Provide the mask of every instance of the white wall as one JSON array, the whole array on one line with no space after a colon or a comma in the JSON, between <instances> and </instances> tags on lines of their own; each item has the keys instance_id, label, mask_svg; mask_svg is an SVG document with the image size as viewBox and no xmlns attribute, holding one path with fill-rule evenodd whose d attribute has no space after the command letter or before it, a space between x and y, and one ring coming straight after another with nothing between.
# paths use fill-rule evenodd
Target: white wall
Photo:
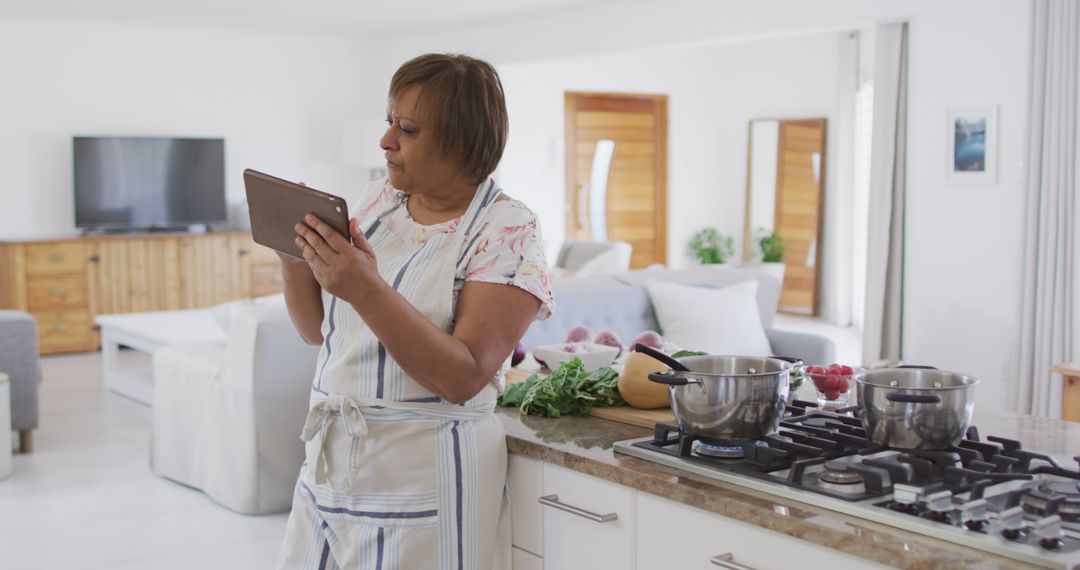
<instances>
[{"instance_id":1,"label":"white wall","mask_svg":"<svg viewBox=\"0 0 1080 570\"><path fill-rule=\"evenodd\" d=\"M664 47L777 36L796 32L848 30L886 21L910 21L908 187L903 354L906 359L972 374L984 380L978 391L979 406L1006 408L1008 374L1017 346L1021 228L1030 2L1017 0L881 0L869 3L863 0L764 0L760 1L672 0L665 2L624 2L616 12L605 4L560 10L513 20L503 20L397 36L385 46L386 63L426 51L462 51L491 59L513 76L515 63ZM945 180L946 112L949 107L999 104L999 176L996 184L966 187L948 185ZM684 222L690 204L703 204L714 212L734 200L712 196L715 181L694 189L675 177L689 175L683 154L696 150L671 144L671 243L679 244L678 225ZM641 72L634 88L671 92ZM567 72L578 78L583 71L572 62L566 62ZM563 188L559 183L546 191L561 197ZM549 235L558 235L553 222L546 221ZM644 61L655 62L658 55L643 54ZM550 217L555 209L546 205L541 210ZM545 150L535 160L545 160L551 152ZM764 109L761 114L775 114L782 110ZM800 99L797 91L785 103ZM628 89L629 80L614 86Z\"/></svg>"},{"instance_id":2,"label":"white wall","mask_svg":"<svg viewBox=\"0 0 1080 570\"><path fill-rule=\"evenodd\" d=\"M363 169L343 155L343 132L361 110L363 78L369 77L357 42L308 36L107 24L0 21L0 170L5 180L0 190L0 238L49 237L74 234L71 136L76 135L143 135L224 137L226 141L227 201L237 203L244 199L241 173L247 166L287 177L305 179L311 186L342 193L366 178Z\"/></svg>"},{"instance_id":3,"label":"white wall","mask_svg":"<svg viewBox=\"0 0 1080 570\"><path fill-rule=\"evenodd\" d=\"M834 112L838 41L835 33L738 43L630 52L551 61L504 64L500 68L511 120L511 133L499 174L504 189L532 207L540 217L551 260L564 237L564 91L588 91L653 93L669 96L668 264L679 268L692 263L687 247L693 232L710 225L735 238L735 253L741 256L745 198L749 121L758 118L832 117ZM835 168L826 165L826 177L830 179Z\"/></svg>"}]
</instances>

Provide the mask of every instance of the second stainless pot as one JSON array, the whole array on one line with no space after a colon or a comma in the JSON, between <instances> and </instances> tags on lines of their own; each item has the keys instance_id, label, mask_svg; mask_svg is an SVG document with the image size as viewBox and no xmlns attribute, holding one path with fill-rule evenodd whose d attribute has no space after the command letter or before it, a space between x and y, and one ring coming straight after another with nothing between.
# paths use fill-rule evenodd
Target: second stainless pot
<instances>
[{"instance_id":1,"label":"second stainless pot","mask_svg":"<svg viewBox=\"0 0 1080 570\"><path fill-rule=\"evenodd\" d=\"M979 381L970 376L923 367L872 370L855 377L862 424L871 442L881 446L905 449L946 449L959 443L967 431L974 408L973 388Z\"/></svg>"},{"instance_id":2,"label":"second stainless pot","mask_svg":"<svg viewBox=\"0 0 1080 570\"><path fill-rule=\"evenodd\" d=\"M788 383L791 369L801 364L776 357L713 356L697 356L679 359L679 363L690 370L649 374L649 380L669 385L673 413L681 429L687 433L713 439L757 439L776 430L783 415L788 398Z\"/></svg>"}]
</instances>

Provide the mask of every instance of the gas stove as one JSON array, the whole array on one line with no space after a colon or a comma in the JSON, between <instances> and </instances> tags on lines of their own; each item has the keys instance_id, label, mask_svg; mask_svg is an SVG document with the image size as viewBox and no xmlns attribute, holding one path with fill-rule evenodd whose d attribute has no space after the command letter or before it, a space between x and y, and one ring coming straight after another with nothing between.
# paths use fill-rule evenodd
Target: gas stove
<instances>
[{"instance_id":1,"label":"gas stove","mask_svg":"<svg viewBox=\"0 0 1080 570\"><path fill-rule=\"evenodd\" d=\"M615 451L721 481L788 498L1048 568L1080 570L1080 457L1073 458L1077 465L1063 465L1052 456L1023 449L1018 441L990 436L983 438L973 426L957 446L941 451L899 450L876 447L869 442L854 408L834 412L816 411L813 404L797 401L789 406L777 432L760 440L711 440L685 434L674 424L657 424L652 437L615 442Z\"/></svg>"}]
</instances>

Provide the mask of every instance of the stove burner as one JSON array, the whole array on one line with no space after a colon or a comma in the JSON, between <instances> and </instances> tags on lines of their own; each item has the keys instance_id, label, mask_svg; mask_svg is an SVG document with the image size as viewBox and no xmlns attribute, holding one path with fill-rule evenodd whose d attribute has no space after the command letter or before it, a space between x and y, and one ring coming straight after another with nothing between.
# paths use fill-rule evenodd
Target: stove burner
<instances>
[{"instance_id":1,"label":"stove burner","mask_svg":"<svg viewBox=\"0 0 1080 570\"><path fill-rule=\"evenodd\" d=\"M743 445L737 442L711 442L703 440L694 440L691 446L691 452L697 455L725 459L740 459L745 457L745 449ZM760 447L766 443L760 441L747 442L747 444Z\"/></svg>"},{"instance_id":2,"label":"stove burner","mask_svg":"<svg viewBox=\"0 0 1080 570\"><path fill-rule=\"evenodd\" d=\"M1072 522L1080 522L1080 483L1073 481L1055 481L1045 480L1040 482L1022 497L1021 502L1023 509L1027 512L1042 516L1048 516L1053 513L1046 512L1052 503L1057 503L1057 513L1063 521Z\"/></svg>"},{"instance_id":3,"label":"stove burner","mask_svg":"<svg viewBox=\"0 0 1080 570\"><path fill-rule=\"evenodd\" d=\"M833 461L829 461L824 464L825 470L821 475L820 480L827 483L842 485L852 485L864 482L861 474L847 470L847 463Z\"/></svg>"},{"instance_id":4,"label":"stove burner","mask_svg":"<svg viewBox=\"0 0 1080 570\"><path fill-rule=\"evenodd\" d=\"M720 458L740 458L744 457L744 452L741 446L712 444L699 440L695 440L692 444L691 450L694 454Z\"/></svg>"}]
</instances>

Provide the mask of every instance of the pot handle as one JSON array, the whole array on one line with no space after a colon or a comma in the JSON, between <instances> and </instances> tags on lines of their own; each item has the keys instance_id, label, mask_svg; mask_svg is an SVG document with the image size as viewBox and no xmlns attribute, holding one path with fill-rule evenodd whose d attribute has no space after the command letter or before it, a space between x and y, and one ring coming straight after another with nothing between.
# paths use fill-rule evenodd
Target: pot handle
<instances>
[{"instance_id":1,"label":"pot handle","mask_svg":"<svg viewBox=\"0 0 1080 570\"><path fill-rule=\"evenodd\" d=\"M895 368L908 369L919 369L938 370L936 367L927 365L900 365Z\"/></svg>"},{"instance_id":2,"label":"pot handle","mask_svg":"<svg viewBox=\"0 0 1080 570\"><path fill-rule=\"evenodd\" d=\"M648 375L648 379L652 381L670 386L684 386L693 383L701 383L696 380L692 380L672 372L661 373L653 372Z\"/></svg>"},{"instance_id":3,"label":"pot handle","mask_svg":"<svg viewBox=\"0 0 1080 570\"><path fill-rule=\"evenodd\" d=\"M798 367L804 364L804 360L794 357L773 355L768 357L769 358L782 360L791 363L794 367Z\"/></svg>"},{"instance_id":4,"label":"pot handle","mask_svg":"<svg viewBox=\"0 0 1080 570\"><path fill-rule=\"evenodd\" d=\"M885 394L885 399L893 402L910 403L920 403L935 404L941 402L941 397L936 394L917 394L895 393L890 392Z\"/></svg>"},{"instance_id":5,"label":"pot handle","mask_svg":"<svg viewBox=\"0 0 1080 570\"><path fill-rule=\"evenodd\" d=\"M666 365L673 370L686 372L690 371L687 367L677 360L662 352L646 345L639 343L634 346L636 351L642 353L655 359Z\"/></svg>"}]
</instances>

